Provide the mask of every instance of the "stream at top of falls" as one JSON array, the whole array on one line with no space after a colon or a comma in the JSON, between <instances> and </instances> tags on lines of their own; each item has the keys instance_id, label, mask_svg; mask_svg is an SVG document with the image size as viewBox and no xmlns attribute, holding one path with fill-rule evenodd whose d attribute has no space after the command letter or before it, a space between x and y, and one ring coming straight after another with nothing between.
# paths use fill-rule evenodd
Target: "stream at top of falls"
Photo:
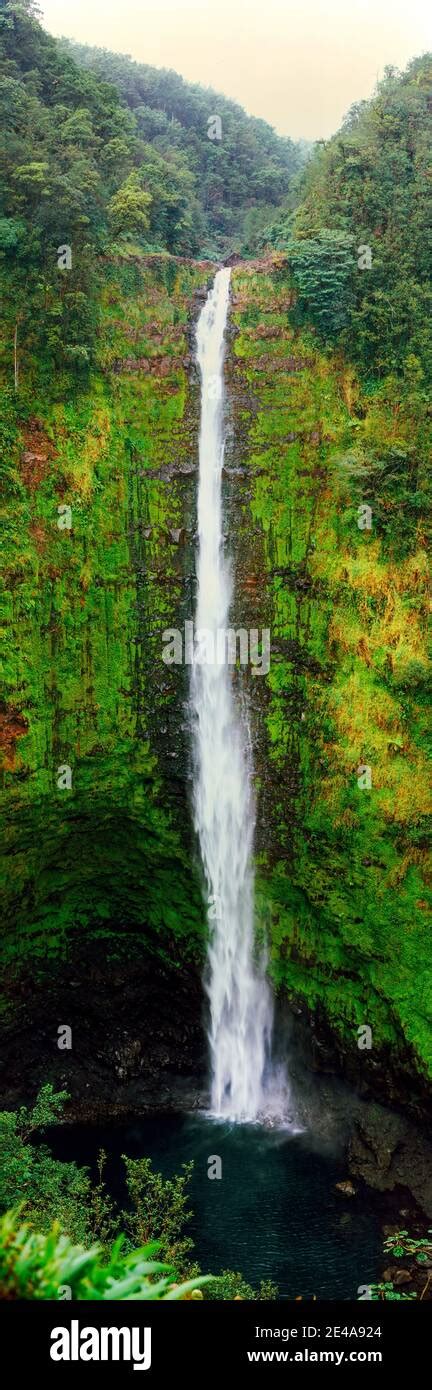
<instances>
[{"instance_id":1,"label":"stream at top of falls","mask_svg":"<svg viewBox=\"0 0 432 1390\"><path fill-rule=\"evenodd\" d=\"M219 270L199 317L196 338L201 387L199 451L197 597L194 652L191 676L192 731L194 758L194 817L207 889L210 927L206 984L210 1011L211 1114L240 1122L270 1119L290 1123L289 1087L282 1073L272 1065L273 999L266 976L264 952L257 960L254 927L254 886L252 862L255 814L247 714L235 699L224 636L228 630L232 591L231 569L223 546L222 477L224 450L224 337L228 315L230 270ZM220 660L220 635L225 659Z\"/></svg>"}]
</instances>

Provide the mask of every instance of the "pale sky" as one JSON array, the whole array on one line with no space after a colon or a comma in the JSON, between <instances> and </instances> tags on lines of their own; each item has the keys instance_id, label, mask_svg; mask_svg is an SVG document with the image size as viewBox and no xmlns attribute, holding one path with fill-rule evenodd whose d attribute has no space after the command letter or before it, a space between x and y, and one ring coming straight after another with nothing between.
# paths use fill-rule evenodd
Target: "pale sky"
<instances>
[{"instance_id":1,"label":"pale sky","mask_svg":"<svg viewBox=\"0 0 432 1390\"><path fill-rule=\"evenodd\" d=\"M159 67L173 68L188 80L210 86L239 102L249 114L264 118L282 134L311 139L331 136L353 102L370 96L387 63L403 69L409 60L432 47L432 28L429 0L39 0L45 28L51 33L130 55L135 59Z\"/></svg>"}]
</instances>

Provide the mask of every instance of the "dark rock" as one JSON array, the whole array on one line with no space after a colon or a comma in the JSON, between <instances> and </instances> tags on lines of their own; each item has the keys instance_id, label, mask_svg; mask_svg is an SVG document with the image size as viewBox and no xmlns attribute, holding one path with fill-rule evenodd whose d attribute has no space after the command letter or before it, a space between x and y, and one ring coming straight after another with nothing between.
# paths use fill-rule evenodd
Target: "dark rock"
<instances>
[{"instance_id":1,"label":"dark rock","mask_svg":"<svg viewBox=\"0 0 432 1390\"><path fill-rule=\"evenodd\" d=\"M349 1144L349 1167L353 1176L363 1179L370 1186L382 1192L403 1188L412 1194L418 1205L428 1216L432 1216L432 1145L414 1124L407 1119L374 1103L362 1106L361 1114L357 1117Z\"/></svg>"},{"instance_id":2,"label":"dark rock","mask_svg":"<svg viewBox=\"0 0 432 1390\"><path fill-rule=\"evenodd\" d=\"M206 1103L207 1050L203 1022L202 974L196 964L179 965L158 959L150 950L143 931L118 934L115 956L107 965L105 942L96 940L76 942L67 971L59 964L42 983L31 976L21 978L19 996L15 1001L13 1022L3 1032L1 1065L4 1108L13 1108L22 1103L32 1103L41 1084L49 1080L56 1089L66 1088L70 1096L64 1122L94 1121L157 1109L187 1109ZM60 1021L68 1021L72 1030L72 1047L67 1056L67 1074L65 1080L65 1052L57 1048L57 1029Z\"/></svg>"},{"instance_id":3,"label":"dark rock","mask_svg":"<svg viewBox=\"0 0 432 1390\"><path fill-rule=\"evenodd\" d=\"M405 1269L402 1267L390 1267L384 1271L382 1278L384 1282L391 1282L396 1286L400 1286L404 1284L412 1282L412 1276L410 1271Z\"/></svg>"},{"instance_id":4,"label":"dark rock","mask_svg":"<svg viewBox=\"0 0 432 1390\"><path fill-rule=\"evenodd\" d=\"M303 1000L293 998L290 1002L290 1011L295 1013L297 1021L296 1032L299 1049L304 1059L307 1069L317 1073L343 1077L357 1092L361 1099L382 1102L395 1110L399 1108L416 1122L430 1126L432 1121L432 1110L430 1088L425 1078L419 1075L416 1058L412 1050L401 1035L398 1041L398 1047L381 1048L378 1057L364 1050L360 1051L354 1041L351 1047L336 1037L321 1008L309 1010Z\"/></svg>"}]
</instances>

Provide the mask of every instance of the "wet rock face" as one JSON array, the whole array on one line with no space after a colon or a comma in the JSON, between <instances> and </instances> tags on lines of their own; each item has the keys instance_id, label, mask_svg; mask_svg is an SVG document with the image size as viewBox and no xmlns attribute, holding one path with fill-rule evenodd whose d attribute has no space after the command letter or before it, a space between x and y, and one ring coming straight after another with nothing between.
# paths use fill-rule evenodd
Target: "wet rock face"
<instances>
[{"instance_id":1,"label":"wet rock face","mask_svg":"<svg viewBox=\"0 0 432 1390\"><path fill-rule=\"evenodd\" d=\"M6 580L11 596L5 700L0 726L2 816L8 832L0 859L3 912L2 1020L16 1096L24 1088L54 1065L45 1033L71 1006L78 1038L88 1038L73 1085L116 1097L127 1085L137 1101L174 1056L181 1072L181 1032L168 1033L150 1008L152 1046L138 1007L139 989L145 998L149 966L142 956L142 936L151 961L177 961L170 977L173 993L182 978L182 1009L197 1030L193 1046L185 1040L186 1071L200 1051L201 972L205 926L201 887L191 821L187 674L184 667L167 668L162 658L164 630L192 617L195 581L193 536L196 524L196 448L200 392L189 370L189 343L211 273L210 266L166 259L157 264L141 258L127 267L118 263L110 270L109 313L101 322L98 391L72 405L62 431L60 468L57 414L46 398L43 415L26 426L16 460L21 487L14 508L19 547L12 532ZM107 1030L102 1055L96 1058L98 1026L86 975L75 955L77 938L84 962L102 940L95 977ZM115 1027L111 1050L109 991L120 937L128 932L130 963L115 1002ZM71 526L62 530L57 523L59 502L70 506ZM45 1022L42 1000L55 989L55 1012ZM67 791L58 786L58 767L71 770ZM167 985L161 996L167 1018L171 1012ZM135 976L138 982L136 1020L131 1002ZM170 366L167 375L156 370L161 358ZM71 972L79 987L68 986Z\"/></svg>"},{"instance_id":2,"label":"wet rock face","mask_svg":"<svg viewBox=\"0 0 432 1390\"><path fill-rule=\"evenodd\" d=\"M110 266L109 315L102 322L98 394L82 400L56 448L57 416L46 401L46 418L30 422L16 465L27 496L14 504L20 545L12 544L7 573L13 604L3 728L3 785L8 822L4 858L4 1039L12 1103L48 1075L73 1092L75 1106L130 1107L159 1103L203 1077L205 1049L201 1018L205 916L192 822L188 670L162 661L163 632L194 617L199 382L194 360L196 321L216 269L205 263L137 258L131 264ZM428 1061L426 974L430 939L425 927L423 824L424 788L416 697L392 683L399 653L389 613L397 612L401 649L406 650L423 600L422 565L389 565L377 539L359 532L345 464L355 433L363 449L368 407L355 400L352 417L347 410L339 370L289 325L293 294L285 267L263 262L233 268L227 361L227 437L223 483L227 547L234 565L233 626L271 632L271 667L267 678L236 670L236 690L248 704L257 792L257 929L269 941L271 965L281 1000L290 1000L309 1030L311 1068L348 1077L360 1093L425 1114ZM356 768L362 759L373 763L374 793L366 802L357 787ZM56 1028L70 1021L76 1041L70 1054L57 1050ZM72 505L72 528L61 532L56 523L59 501ZM56 768L71 765L71 791L58 790ZM358 1029L371 1028L372 1048L358 1049ZM409 629L401 610L411 602Z\"/></svg>"},{"instance_id":3,"label":"wet rock face","mask_svg":"<svg viewBox=\"0 0 432 1390\"><path fill-rule=\"evenodd\" d=\"M347 391L343 370L289 322L292 295L287 268L266 263L233 267L230 343L226 372L229 399L225 475L226 536L233 553L235 626L271 629L271 667L267 678L254 680L246 670L239 673L239 686L249 708L258 804L256 899L259 925L270 944L271 964L280 997L302 1011L315 1038L314 1052L330 1070L348 1077L362 1094L385 1099L418 1115L428 1114L429 1081L432 1069L429 930L426 922L424 808L428 798L421 715L421 681L409 709L396 676L395 646L384 618L390 603L398 612L398 650L402 661L402 643L425 651L423 616L413 636L412 609L418 604L425 617L426 593L415 533L406 565L393 556L382 534L366 537L356 522L362 483L353 461L362 459L366 474L386 442L388 427L385 407L375 417L371 444L369 406L357 384ZM371 790L365 793L358 782L358 768L371 764Z\"/></svg>"},{"instance_id":4,"label":"wet rock face","mask_svg":"<svg viewBox=\"0 0 432 1390\"><path fill-rule=\"evenodd\" d=\"M428 1217L432 1217L432 1143L428 1143L416 1127L404 1118L377 1105L368 1105L356 1120L348 1151L350 1172L355 1177L361 1178L370 1186L382 1192L404 1189L409 1192Z\"/></svg>"},{"instance_id":5,"label":"wet rock face","mask_svg":"<svg viewBox=\"0 0 432 1390\"><path fill-rule=\"evenodd\" d=\"M381 1101L432 1131L432 1102L428 1078L418 1073L415 1056L400 1032L397 1047L383 1046L375 1052L357 1048L357 1037L343 1039L327 1017L323 1005L311 1012L303 1000L297 999L288 1006L286 994L279 990L276 1015L276 1034L280 1041L282 1054L289 1056L290 1072L297 1081L300 1093L308 1084L308 1080L316 1078L320 1087L338 1077L343 1078L361 1104Z\"/></svg>"},{"instance_id":6,"label":"wet rock face","mask_svg":"<svg viewBox=\"0 0 432 1390\"><path fill-rule=\"evenodd\" d=\"M107 941L76 943L67 963L36 983L30 975L23 974L15 994L13 1019L3 1034L0 1069L3 1104L9 1107L34 1099L40 1085L49 1080L57 1088L67 1090L70 1100L65 1113L65 1121L112 1118L123 1113L197 1105L204 1100L207 1057L201 973L197 967L167 960L163 965L143 935L122 934L118 923L115 951ZM70 1030L69 1047L60 1046L66 1025Z\"/></svg>"}]
</instances>

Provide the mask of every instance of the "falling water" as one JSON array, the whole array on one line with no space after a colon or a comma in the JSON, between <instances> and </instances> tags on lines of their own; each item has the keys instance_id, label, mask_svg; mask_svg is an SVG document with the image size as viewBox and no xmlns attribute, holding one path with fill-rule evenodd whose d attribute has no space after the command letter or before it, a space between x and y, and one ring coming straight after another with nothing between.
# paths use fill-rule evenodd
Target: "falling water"
<instances>
[{"instance_id":1,"label":"falling water","mask_svg":"<svg viewBox=\"0 0 432 1390\"><path fill-rule=\"evenodd\" d=\"M247 726L235 702L228 663L210 659L209 633L216 648L216 634L227 630L232 590L230 572L223 548L221 483L224 448L223 377L224 335L228 311L230 270L219 270L200 316L197 329L197 357L201 378L201 413L199 449L198 529L199 533L198 582L194 657L191 690L194 717L195 769L194 810L209 898L210 936L207 985L210 1007L210 1041L212 1072L211 1108L214 1114L237 1120L253 1120L269 1112L269 1096L273 1081L269 1058L272 1028L272 996L265 977L264 962L254 963L254 891L252 865L254 810Z\"/></svg>"}]
</instances>

